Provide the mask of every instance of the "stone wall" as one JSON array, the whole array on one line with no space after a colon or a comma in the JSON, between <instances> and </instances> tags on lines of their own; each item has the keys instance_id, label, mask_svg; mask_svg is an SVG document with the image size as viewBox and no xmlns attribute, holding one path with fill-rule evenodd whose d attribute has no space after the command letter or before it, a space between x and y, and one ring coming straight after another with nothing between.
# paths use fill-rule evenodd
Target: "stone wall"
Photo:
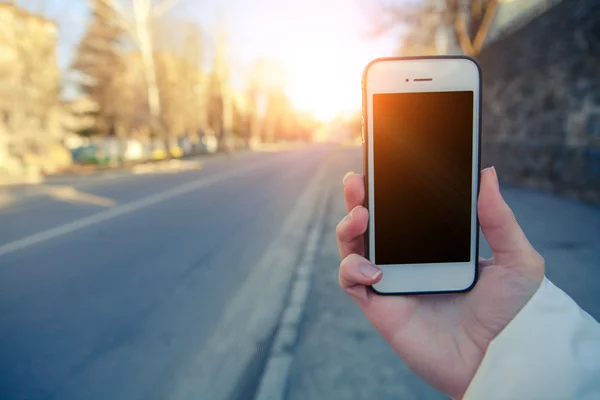
<instances>
[{"instance_id":1,"label":"stone wall","mask_svg":"<svg viewBox=\"0 0 600 400\"><path fill-rule=\"evenodd\" d=\"M513 184L547 190L600 204L600 1L576 0L565 0L510 35L488 46L479 57L483 72L483 165L495 165L501 179Z\"/></svg>"}]
</instances>

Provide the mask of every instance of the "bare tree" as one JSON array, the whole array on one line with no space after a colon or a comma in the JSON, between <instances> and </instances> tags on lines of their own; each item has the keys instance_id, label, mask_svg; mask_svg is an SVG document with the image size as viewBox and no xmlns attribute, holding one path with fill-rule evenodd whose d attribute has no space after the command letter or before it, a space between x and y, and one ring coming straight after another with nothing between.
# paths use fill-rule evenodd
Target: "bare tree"
<instances>
[{"instance_id":1,"label":"bare tree","mask_svg":"<svg viewBox=\"0 0 600 400\"><path fill-rule=\"evenodd\" d=\"M253 65L250 74L249 79L248 98L250 118L250 146L257 146L261 141L261 134L263 127L263 121L266 109L266 98L267 94L265 90L264 79L264 60L256 60Z\"/></svg>"},{"instance_id":2,"label":"bare tree","mask_svg":"<svg viewBox=\"0 0 600 400\"><path fill-rule=\"evenodd\" d=\"M204 51L204 44L202 35L196 24L190 22L182 24L182 42L180 58L182 59L179 76L183 84L181 98L182 110L184 114L184 129L188 132L197 132L198 130L206 128L206 114L204 86L205 76L203 69Z\"/></svg>"},{"instance_id":3,"label":"bare tree","mask_svg":"<svg viewBox=\"0 0 600 400\"><path fill-rule=\"evenodd\" d=\"M214 58L213 66L209 78L207 95L208 97L208 122L210 127L216 134L220 151L229 151L231 143L233 130L233 104L232 93L229 80L229 66L226 31L221 31L218 36Z\"/></svg>"},{"instance_id":4,"label":"bare tree","mask_svg":"<svg viewBox=\"0 0 600 400\"><path fill-rule=\"evenodd\" d=\"M127 10L116 0L100 0L112 9L120 26L128 32L135 41L139 47L144 68L144 75L146 80L147 88L148 105L150 113L152 128L165 134L164 130L160 122L161 107L160 96L156 73L156 67L154 58L153 33L154 21L159 18L182 0L164 0L154 6L152 0L133 0L133 20L130 19ZM165 138L167 147L168 149L168 138Z\"/></svg>"},{"instance_id":5,"label":"bare tree","mask_svg":"<svg viewBox=\"0 0 600 400\"><path fill-rule=\"evenodd\" d=\"M274 61L266 59L257 59L253 64L249 76L249 87L248 91L250 120L250 138L252 143L257 144L262 141L266 141L274 139L273 123L274 101L282 96L281 90L285 85L285 77L284 68L278 63Z\"/></svg>"},{"instance_id":6,"label":"bare tree","mask_svg":"<svg viewBox=\"0 0 600 400\"><path fill-rule=\"evenodd\" d=\"M199 129L202 118L198 116L204 112L201 106L201 96L197 95L201 72L197 67L184 58L177 54L165 51L160 51L155 53L156 63L157 81L160 97L163 101L160 117L162 124L168 131L176 135Z\"/></svg>"},{"instance_id":7,"label":"bare tree","mask_svg":"<svg viewBox=\"0 0 600 400\"><path fill-rule=\"evenodd\" d=\"M377 25L376 33L380 33L401 24L409 27L414 32L423 26L425 21L430 21L432 17L438 24L453 32L464 54L476 56L480 53L484 45L490 27L495 17L499 0L432 0L410 6L405 5L389 4L383 7L384 14L383 23ZM431 36L431 27L426 27L423 34Z\"/></svg>"},{"instance_id":8,"label":"bare tree","mask_svg":"<svg viewBox=\"0 0 600 400\"><path fill-rule=\"evenodd\" d=\"M296 119L294 111L289 100L282 89L270 93L265 118L265 131L266 141L272 143L281 140L288 139L293 135L293 131L295 127Z\"/></svg>"}]
</instances>

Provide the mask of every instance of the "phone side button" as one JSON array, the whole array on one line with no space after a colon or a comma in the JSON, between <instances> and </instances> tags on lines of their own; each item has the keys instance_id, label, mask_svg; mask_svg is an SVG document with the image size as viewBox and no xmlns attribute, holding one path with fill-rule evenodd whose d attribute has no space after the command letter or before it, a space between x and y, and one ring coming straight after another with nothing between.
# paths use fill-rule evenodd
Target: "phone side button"
<instances>
[{"instance_id":1,"label":"phone side button","mask_svg":"<svg viewBox=\"0 0 600 400\"><path fill-rule=\"evenodd\" d=\"M365 131L364 116L361 116L361 132L362 144L364 147L365 143Z\"/></svg>"}]
</instances>

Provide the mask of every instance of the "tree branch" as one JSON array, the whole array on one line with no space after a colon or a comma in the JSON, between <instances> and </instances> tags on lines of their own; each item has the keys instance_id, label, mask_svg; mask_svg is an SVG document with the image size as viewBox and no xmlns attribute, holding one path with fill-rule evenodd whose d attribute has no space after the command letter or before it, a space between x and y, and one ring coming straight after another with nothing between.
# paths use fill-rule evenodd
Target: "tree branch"
<instances>
[{"instance_id":1,"label":"tree branch","mask_svg":"<svg viewBox=\"0 0 600 400\"><path fill-rule=\"evenodd\" d=\"M475 37L473 42L472 49L474 52L474 54L479 54L482 49L489 30L489 28L495 16L496 11L498 3L498 0L490 0L486 8L484 17Z\"/></svg>"},{"instance_id":2,"label":"tree branch","mask_svg":"<svg viewBox=\"0 0 600 400\"><path fill-rule=\"evenodd\" d=\"M482 0L472 0L471 3L471 18L473 19L480 20L480 18L483 12L484 8Z\"/></svg>"},{"instance_id":3,"label":"tree branch","mask_svg":"<svg viewBox=\"0 0 600 400\"><path fill-rule=\"evenodd\" d=\"M474 50L473 45L469 36L465 20L464 14L460 11L456 16L454 23L457 36L459 40L460 45L463 51L467 55L474 55Z\"/></svg>"}]
</instances>

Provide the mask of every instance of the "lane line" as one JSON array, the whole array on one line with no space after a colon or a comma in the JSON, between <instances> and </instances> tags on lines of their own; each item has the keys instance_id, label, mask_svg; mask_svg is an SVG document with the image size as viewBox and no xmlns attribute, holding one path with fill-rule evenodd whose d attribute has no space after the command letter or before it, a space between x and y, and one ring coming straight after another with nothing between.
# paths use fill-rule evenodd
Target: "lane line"
<instances>
[{"instance_id":1,"label":"lane line","mask_svg":"<svg viewBox=\"0 0 600 400\"><path fill-rule=\"evenodd\" d=\"M237 168L223 173L180 185L162 192L151 195L141 199L135 200L89 216L43 231L27 236L0 246L0 257L8 254L73 232L99 223L104 222L125 214L131 213L156 204L169 200L239 175L245 174L256 169L273 162L270 159L269 162L264 162L248 167Z\"/></svg>"}]
</instances>

